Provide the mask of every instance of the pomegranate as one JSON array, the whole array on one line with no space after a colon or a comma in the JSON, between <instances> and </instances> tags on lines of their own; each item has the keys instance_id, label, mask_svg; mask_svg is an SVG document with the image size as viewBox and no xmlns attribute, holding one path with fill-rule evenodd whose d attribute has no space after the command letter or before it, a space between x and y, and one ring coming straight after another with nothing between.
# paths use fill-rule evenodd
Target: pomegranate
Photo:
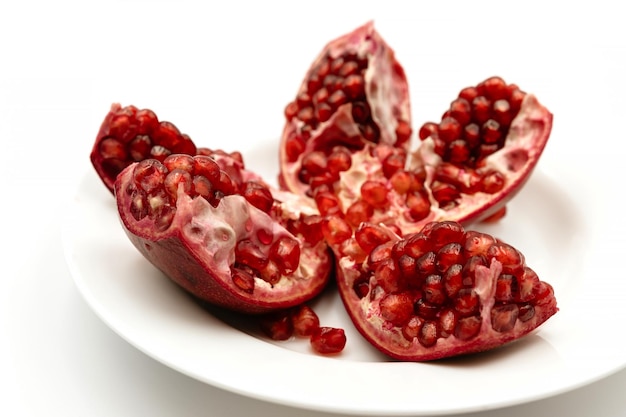
<instances>
[{"instance_id":1,"label":"pomegranate","mask_svg":"<svg viewBox=\"0 0 626 417\"><path fill-rule=\"evenodd\" d=\"M317 295L327 283L332 266L332 256L317 230L321 219L313 205L294 195L271 189L255 174L245 169L242 161L223 152L215 152L205 149L202 155L171 154L162 160L148 159L130 164L117 177L114 188L119 215L126 233L137 249L151 262L175 282L199 299L231 310L249 313L261 313L298 305Z\"/></svg>"},{"instance_id":2,"label":"pomegranate","mask_svg":"<svg viewBox=\"0 0 626 417\"><path fill-rule=\"evenodd\" d=\"M512 246L487 234L465 229L460 223L449 221L428 223L418 232L399 237L391 230L383 226L363 223L354 235L341 242L336 242L335 246L349 247L360 256L345 256L338 260L337 278L340 295L351 318L362 335L378 349L396 359L407 361L425 361L491 349L517 339L532 331L557 312L556 301L552 287L539 279L536 273L526 264L524 255Z\"/></svg>"},{"instance_id":3,"label":"pomegranate","mask_svg":"<svg viewBox=\"0 0 626 417\"><path fill-rule=\"evenodd\" d=\"M119 104L114 103L105 117L98 133L90 155L91 162L104 185L112 192L117 175L126 167L132 163L151 158L161 160L173 153L182 153L194 155L197 150L195 145L188 135L182 134L174 124L166 121L159 121L155 113L149 109L139 109L132 105L123 107Z\"/></svg>"},{"instance_id":4,"label":"pomegranate","mask_svg":"<svg viewBox=\"0 0 626 417\"><path fill-rule=\"evenodd\" d=\"M367 153L366 145L379 143L407 150L412 132L407 80L404 70L395 57L395 53L376 31L371 21L355 30L328 43L314 61L302 83L294 100L285 107L286 122L281 139L279 182L283 188L299 194L312 196L314 190L321 184L333 184L354 160L354 155L363 152Z\"/></svg>"}]
</instances>

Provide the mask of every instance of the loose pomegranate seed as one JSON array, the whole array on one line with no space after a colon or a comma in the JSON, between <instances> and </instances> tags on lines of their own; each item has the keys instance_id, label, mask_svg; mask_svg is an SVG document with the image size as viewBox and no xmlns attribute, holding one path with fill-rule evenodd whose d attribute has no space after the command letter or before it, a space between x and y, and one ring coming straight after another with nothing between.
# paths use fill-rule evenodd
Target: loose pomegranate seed
<instances>
[{"instance_id":1,"label":"loose pomegranate seed","mask_svg":"<svg viewBox=\"0 0 626 417\"><path fill-rule=\"evenodd\" d=\"M293 328L296 336L305 337L310 337L320 326L319 318L312 308L303 304L296 308L292 315Z\"/></svg>"},{"instance_id":2,"label":"loose pomegranate seed","mask_svg":"<svg viewBox=\"0 0 626 417\"><path fill-rule=\"evenodd\" d=\"M319 327L311 336L310 342L313 349L320 354L336 354L341 352L345 348L346 342L346 337L343 329L328 327Z\"/></svg>"},{"instance_id":3,"label":"loose pomegranate seed","mask_svg":"<svg viewBox=\"0 0 626 417\"><path fill-rule=\"evenodd\" d=\"M294 332L292 317L287 311L283 311L266 315L260 318L260 326L262 331L269 337L274 340L284 341L292 337Z\"/></svg>"}]
</instances>

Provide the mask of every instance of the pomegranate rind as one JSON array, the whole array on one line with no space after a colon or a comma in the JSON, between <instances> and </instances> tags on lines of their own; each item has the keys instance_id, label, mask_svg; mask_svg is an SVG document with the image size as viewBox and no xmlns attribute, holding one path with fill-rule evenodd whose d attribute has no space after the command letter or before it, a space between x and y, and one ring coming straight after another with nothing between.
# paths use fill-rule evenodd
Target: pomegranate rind
<instances>
[{"instance_id":1,"label":"pomegranate rind","mask_svg":"<svg viewBox=\"0 0 626 417\"><path fill-rule=\"evenodd\" d=\"M234 195L224 197L215 209L201 197L192 198L179 190L175 215L170 226L163 232L155 231L153 222L147 217L137 221L129 211L129 200L124 191L132 179L133 164L123 170L118 176L114 187L119 217L124 230L135 248L150 262L170 279L199 300L231 310L251 314L259 314L299 305L317 296L327 286L333 266L333 257L324 241L309 246L301 237L295 236L301 243L301 258L299 267L293 274L283 277L273 286L259 278L255 278L254 292L249 293L237 287L231 277L230 266L235 260L234 244L243 235L252 238L251 232L245 227L255 222L270 225L275 239L285 235L294 236L266 213L249 204L242 196ZM301 213L310 214L312 207L290 201L283 204L279 202L281 216L298 218ZM221 161L222 167L232 162L226 158ZM253 178L255 174L246 172L244 178Z\"/></svg>"},{"instance_id":2,"label":"pomegranate rind","mask_svg":"<svg viewBox=\"0 0 626 417\"><path fill-rule=\"evenodd\" d=\"M99 151L100 142L109 135L110 124L115 115L122 107L118 102L111 105L110 111L106 115L100 126L97 136L90 155L90 160L97 174L107 189L112 193L114 192L115 178L112 178L105 170L102 163L102 157Z\"/></svg>"},{"instance_id":3,"label":"pomegranate rind","mask_svg":"<svg viewBox=\"0 0 626 417\"><path fill-rule=\"evenodd\" d=\"M494 330L491 325L491 312L495 302L496 281L502 270L502 264L493 258L489 267L478 267L477 272L475 289L479 296L482 304L481 315L482 322L480 334L469 340L461 340L452 335L439 339L434 347L423 347L416 338L409 342L404 336L400 328L390 325L381 317L380 298L372 300L368 295L359 299L353 287L360 277L359 269L363 267L348 257L343 257L336 263L336 276L338 291L344 306L355 327L364 338L379 351L394 359L402 361L423 362L491 350L519 339L535 330L558 311L557 303L552 287L547 284L550 294L539 305L535 305L535 315L526 322L517 321L513 329L502 333Z\"/></svg>"},{"instance_id":4,"label":"pomegranate rind","mask_svg":"<svg viewBox=\"0 0 626 417\"><path fill-rule=\"evenodd\" d=\"M367 101L370 106L373 119L381 129L379 142L408 150L410 140L398 142L395 130L401 120L411 125L411 113L408 82L404 69L395 56L395 52L375 29L373 21L370 21L354 30L327 43L311 66L299 88L298 94L307 90L307 82L315 69L327 56L336 57L345 52L363 54L367 56L369 65L365 73L365 86ZM341 136L349 138L350 142L356 141L366 143L352 117L352 104L348 103L340 106L327 121L321 123L312 133L303 152L295 162L289 162L286 151L286 142L304 122L295 118L291 121L287 121L283 129L279 149L280 170L278 180L281 188L305 196L310 187L300 181L298 176L303 156L319 148L324 148L324 138ZM365 150L354 153L368 152Z\"/></svg>"}]
</instances>

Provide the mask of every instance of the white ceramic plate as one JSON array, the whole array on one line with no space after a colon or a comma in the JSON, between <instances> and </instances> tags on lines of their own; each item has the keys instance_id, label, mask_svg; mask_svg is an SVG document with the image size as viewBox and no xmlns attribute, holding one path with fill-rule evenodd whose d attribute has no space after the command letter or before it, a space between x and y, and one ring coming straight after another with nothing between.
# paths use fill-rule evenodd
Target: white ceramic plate
<instances>
[{"instance_id":1,"label":"white ceramic plate","mask_svg":"<svg viewBox=\"0 0 626 417\"><path fill-rule=\"evenodd\" d=\"M147 262L129 243L118 222L114 200L93 172L88 172L78 188L63 234L66 257L78 289L95 312L122 337L153 358L195 379L250 397L302 408L365 415L440 415L497 408L551 396L589 383L625 367L626 352L620 344L611 341L617 327L626 321L626 312L621 301L626 290L626 281L616 260L623 258L625 222L611 202L610 165L617 164L618 152L595 159L592 150L573 151L566 140L553 139L527 186L509 206L509 215L497 225L481 228L502 237L525 253L528 264L554 286L561 310L540 329L519 342L488 353L430 363L400 363L389 360L370 347L353 328L338 299L331 290L314 306L324 324L347 329L348 345L339 357L324 357L313 354L305 341L269 342L233 317L220 317L200 307ZM260 144L258 149L249 149L243 156L256 155L257 171L275 176L276 160L269 151L275 144Z\"/></svg>"}]
</instances>

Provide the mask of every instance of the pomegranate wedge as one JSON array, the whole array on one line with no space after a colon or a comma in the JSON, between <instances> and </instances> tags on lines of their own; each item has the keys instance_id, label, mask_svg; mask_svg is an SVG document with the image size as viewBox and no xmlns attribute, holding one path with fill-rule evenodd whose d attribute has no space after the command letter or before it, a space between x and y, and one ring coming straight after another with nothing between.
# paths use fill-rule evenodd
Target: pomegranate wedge
<instances>
[{"instance_id":1,"label":"pomegranate wedge","mask_svg":"<svg viewBox=\"0 0 626 417\"><path fill-rule=\"evenodd\" d=\"M404 70L395 57L394 52L375 29L374 24L370 22L327 44L312 64L301 85L294 100L287 105L285 110L286 122L281 139L280 150L280 169L279 182L286 189L299 194L311 196L320 184L331 184L338 179L341 172L349 168L352 154L358 154L366 145L380 143L404 149L408 147L412 132L407 80Z\"/></svg>"},{"instance_id":2,"label":"pomegranate wedge","mask_svg":"<svg viewBox=\"0 0 626 417\"><path fill-rule=\"evenodd\" d=\"M246 170L241 162L224 154L214 156L173 154L163 160L149 159L131 164L120 173L115 183L115 193L119 215L127 235L138 250L152 263L171 279L198 299L233 310L249 313L261 313L298 305L317 295L328 281L333 262L328 248L316 231L320 219L315 208L295 196L273 191L257 176Z\"/></svg>"},{"instance_id":3,"label":"pomegranate wedge","mask_svg":"<svg viewBox=\"0 0 626 417\"><path fill-rule=\"evenodd\" d=\"M361 334L379 350L396 359L407 361L425 361L488 350L520 338L535 329L558 311L552 287L539 279L536 273L526 265L524 257L517 249L489 235L474 231L466 231L458 222L430 222L419 232L400 238L387 228L370 224L363 224L352 237L341 243L344 247L352 247L352 253L361 253L358 257L345 256L338 259L337 278L339 291L348 313Z\"/></svg>"}]
</instances>

